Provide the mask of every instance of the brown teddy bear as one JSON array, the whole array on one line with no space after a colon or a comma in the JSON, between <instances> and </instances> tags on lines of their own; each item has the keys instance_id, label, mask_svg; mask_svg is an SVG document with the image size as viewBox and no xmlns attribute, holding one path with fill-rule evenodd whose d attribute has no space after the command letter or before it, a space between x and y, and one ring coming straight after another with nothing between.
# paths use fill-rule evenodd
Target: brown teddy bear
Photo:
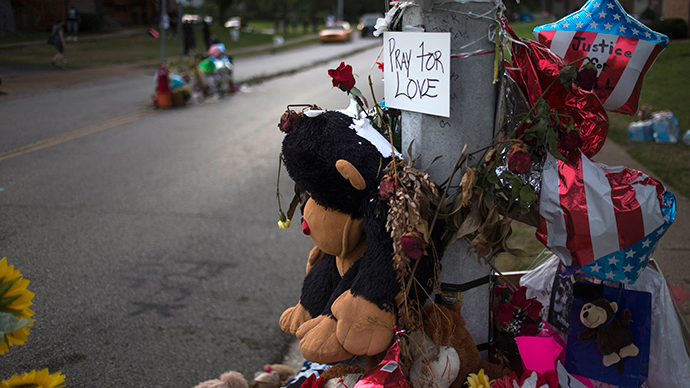
<instances>
[{"instance_id":1,"label":"brown teddy bear","mask_svg":"<svg viewBox=\"0 0 690 388\"><path fill-rule=\"evenodd\" d=\"M465 327L465 319L458 313L438 304L432 304L424 307L422 311L423 321L423 331L433 342L442 348L447 347L454 349L459 359L459 369L455 378L450 384L450 388L460 388L465 384L468 373L478 373L481 368L490 379L497 379L507 375L509 371L482 359L471 335ZM440 351L439 355L444 357L448 352Z\"/></svg>"},{"instance_id":2,"label":"brown teddy bear","mask_svg":"<svg viewBox=\"0 0 690 388\"><path fill-rule=\"evenodd\" d=\"M626 309L622 310L620 319L615 317L618 307L617 302L611 302L602 298L589 303L585 303L580 312L580 319L586 329L578 334L578 339L583 342L588 342L596 339L597 346L603 357L602 362L604 366L608 367L614 364L618 363L618 369L620 375L622 372L622 359L626 357L634 357L639 353L639 349L633 343L633 336L629 329L631 314L630 310Z\"/></svg>"}]
</instances>

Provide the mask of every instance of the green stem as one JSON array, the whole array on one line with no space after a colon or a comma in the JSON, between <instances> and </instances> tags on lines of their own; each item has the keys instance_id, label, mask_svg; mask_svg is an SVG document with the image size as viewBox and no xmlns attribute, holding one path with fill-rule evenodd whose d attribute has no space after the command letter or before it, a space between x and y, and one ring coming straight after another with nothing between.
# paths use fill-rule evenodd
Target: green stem
<instances>
[{"instance_id":1,"label":"green stem","mask_svg":"<svg viewBox=\"0 0 690 388\"><path fill-rule=\"evenodd\" d=\"M283 213L282 212L281 202L280 200L281 196L279 186L282 164L283 156L282 151L279 154L279 165L277 179L276 194L279 208L279 212Z\"/></svg>"}]
</instances>

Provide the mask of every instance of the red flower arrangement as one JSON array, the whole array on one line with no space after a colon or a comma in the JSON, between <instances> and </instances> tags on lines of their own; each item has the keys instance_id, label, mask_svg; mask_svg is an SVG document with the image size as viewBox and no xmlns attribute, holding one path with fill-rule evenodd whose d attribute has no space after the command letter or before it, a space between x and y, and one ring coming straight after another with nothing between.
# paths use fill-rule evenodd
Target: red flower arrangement
<instances>
[{"instance_id":1,"label":"red flower arrangement","mask_svg":"<svg viewBox=\"0 0 690 388\"><path fill-rule=\"evenodd\" d=\"M539 333L542 321L539 314L543 306L536 298L526 298L527 289L523 286L514 291L507 287L494 286L494 314L496 346L497 347L495 356L501 364L515 370L522 370L515 336L535 336Z\"/></svg>"}]
</instances>

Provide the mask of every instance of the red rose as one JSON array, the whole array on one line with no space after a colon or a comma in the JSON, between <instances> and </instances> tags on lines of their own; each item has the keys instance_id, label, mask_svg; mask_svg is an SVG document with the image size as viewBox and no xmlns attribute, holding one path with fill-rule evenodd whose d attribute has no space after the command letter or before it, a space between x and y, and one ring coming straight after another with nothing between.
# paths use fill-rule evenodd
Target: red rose
<instances>
[{"instance_id":1,"label":"red rose","mask_svg":"<svg viewBox=\"0 0 690 388\"><path fill-rule=\"evenodd\" d=\"M502 297L503 293L506 288L507 287L499 286L498 285L494 287L494 296L495 298L499 298Z\"/></svg>"},{"instance_id":2,"label":"red rose","mask_svg":"<svg viewBox=\"0 0 690 388\"><path fill-rule=\"evenodd\" d=\"M549 388L557 388L559 387L558 376L556 371L554 370L549 370L538 376L538 386L545 384L549 384L548 385Z\"/></svg>"},{"instance_id":3,"label":"red rose","mask_svg":"<svg viewBox=\"0 0 690 388\"><path fill-rule=\"evenodd\" d=\"M520 331L519 335L524 336L536 336L539 332L539 327L535 324L525 324L527 325L523 325Z\"/></svg>"},{"instance_id":4,"label":"red rose","mask_svg":"<svg viewBox=\"0 0 690 388\"><path fill-rule=\"evenodd\" d=\"M588 63L588 64L582 67L578 73L577 78L577 85L582 89L588 91L592 91L597 82L598 78L598 72L596 68L592 63Z\"/></svg>"},{"instance_id":5,"label":"red rose","mask_svg":"<svg viewBox=\"0 0 690 388\"><path fill-rule=\"evenodd\" d=\"M499 326L504 328L508 326L513 319L514 307L511 303L503 303L499 302L498 322Z\"/></svg>"},{"instance_id":6,"label":"red rose","mask_svg":"<svg viewBox=\"0 0 690 388\"><path fill-rule=\"evenodd\" d=\"M351 65L346 65L342 61L338 68L328 70L328 75L332 78L332 82L334 87L338 87L345 91L349 90L353 88L355 84L355 80L353 74Z\"/></svg>"},{"instance_id":7,"label":"red rose","mask_svg":"<svg viewBox=\"0 0 690 388\"><path fill-rule=\"evenodd\" d=\"M526 296L526 292L527 288L524 286L520 286L514 293L511 299L511 303L516 306L522 308L524 303L527 299Z\"/></svg>"},{"instance_id":8,"label":"red rose","mask_svg":"<svg viewBox=\"0 0 690 388\"><path fill-rule=\"evenodd\" d=\"M520 387L524 384L525 380L529 378L533 373L537 373L537 381L536 386L539 387L546 385L550 388L559 388L558 377L556 371L552 370L548 371L543 374L530 370L525 370L520 379Z\"/></svg>"},{"instance_id":9,"label":"red rose","mask_svg":"<svg viewBox=\"0 0 690 388\"><path fill-rule=\"evenodd\" d=\"M559 144L562 149L566 151L574 151L579 148L580 144L580 135L578 129L568 131L568 130L561 131L559 140Z\"/></svg>"},{"instance_id":10,"label":"red rose","mask_svg":"<svg viewBox=\"0 0 690 388\"><path fill-rule=\"evenodd\" d=\"M402 237L400 242L403 250L403 254L407 257L411 259L418 259L422 257L424 253L424 242L420 233L416 231L412 231L410 232L406 232Z\"/></svg>"},{"instance_id":11,"label":"red rose","mask_svg":"<svg viewBox=\"0 0 690 388\"><path fill-rule=\"evenodd\" d=\"M527 149L523 143L515 143L510 149L507 159L508 165L508 169L512 172L516 174L526 174L530 171L532 166L532 162L531 157Z\"/></svg>"},{"instance_id":12,"label":"red rose","mask_svg":"<svg viewBox=\"0 0 690 388\"><path fill-rule=\"evenodd\" d=\"M523 308L526 310L527 314L531 319L536 320L538 317L543 307L542 303L538 301L535 299L529 299L527 305L527 306Z\"/></svg>"}]
</instances>

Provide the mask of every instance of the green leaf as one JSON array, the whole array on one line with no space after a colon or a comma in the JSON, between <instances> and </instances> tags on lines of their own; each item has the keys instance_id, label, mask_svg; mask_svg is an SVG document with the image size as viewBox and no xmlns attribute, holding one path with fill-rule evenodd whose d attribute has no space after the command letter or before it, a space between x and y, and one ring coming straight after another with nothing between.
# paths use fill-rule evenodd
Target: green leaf
<instances>
[{"instance_id":1,"label":"green leaf","mask_svg":"<svg viewBox=\"0 0 690 388\"><path fill-rule=\"evenodd\" d=\"M21 280L21 275L17 277L8 281L0 283L0 296L2 296L6 293L7 293L14 283L16 283L20 278Z\"/></svg>"},{"instance_id":2,"label":"green leaf","mask_svg":"<svg viewBox=\"0 0 690 388\"><path fill-rule=\"evenodd\" d=\"M4 307L0 306L0 313L6 313L11 314L17 316L21 315L22 311L20 310L11 309Z\"/></svg>"},{"instance_id":3,"label":"green leaf","mask_svg":"<svg viewBox=\"0 0 690 388\"><path fill-rule=\"evenodd\" d=\"M2 307L6 306L10 304L16 300L22 295L20 294L21 295L17 295L9 297L0 298L0 307Z\"/></svg>"},{"instance_id":4,"label":"green leaf","mask_svg":"<svg viewBox=\"0 0 690 388\"><path fill-rule=\"evenodd\" d=\"M498 177L495 170L493 169L492 169L488 171L486 175L486 180L489 184L493 185L498 183L499 181Z\"/></svg>"},{"instance_id":5,"label":"green leaf","mask_svg":"<svg viewBox=\"0 0 690 388\"><path fill-rule=\"evenodd\" d=\"M527 204L525 205L530 205L536 202L537 201L537 197L532 187L528 185L526 185L521 188L519 198L519 202Z\"/></svg>"},{"instance_id":6,"label":"green leaf","mask_svg":"<svg viewBox=\"0 0 690 388\"><path fill-rule=\"evenodd\" d=\"M547 101L543 99L541 99L535 104L536 115L533 117L535 122L537 121L546 120L550 119L551 111L550 112L550 107Z\"/></svg>"},{"instance_id":7,"label":"green leaf","mask_svg":"<svg viewBox=\"0 0 690 388\"><path fill-rule=\"evenodd\" d=\"M576 79L577 75L577 70L571 65L566 65L561 71L559 76L559 80L563 85L569 92L572 87L572 82Z\"/></svg>"},{"instance_id":8,"label":"green leaf","mask_svg":"<svg viewBox=\"0 0 690 388\"><path fill-rule=\"evenodd\" d=\"M523 187L523 183L522 183L521 179L517 178L518 177L513 177L511 180L511 185L512 187L511 192L511 196L516 199L519 195L520 191Z\"/></svg>"},{"instance_id":9,"label":"green leaf","mask_svg":"<svg viewBox=\"0 0 690 388\"><path fill-rule=\"evenodd\" d=\"M9 334L20 329L28 326L34 322L34 320L25 318L18 318L10 314L4 313L0 313L0 335L4 335Z\"/></svg>"}]
</instances>

